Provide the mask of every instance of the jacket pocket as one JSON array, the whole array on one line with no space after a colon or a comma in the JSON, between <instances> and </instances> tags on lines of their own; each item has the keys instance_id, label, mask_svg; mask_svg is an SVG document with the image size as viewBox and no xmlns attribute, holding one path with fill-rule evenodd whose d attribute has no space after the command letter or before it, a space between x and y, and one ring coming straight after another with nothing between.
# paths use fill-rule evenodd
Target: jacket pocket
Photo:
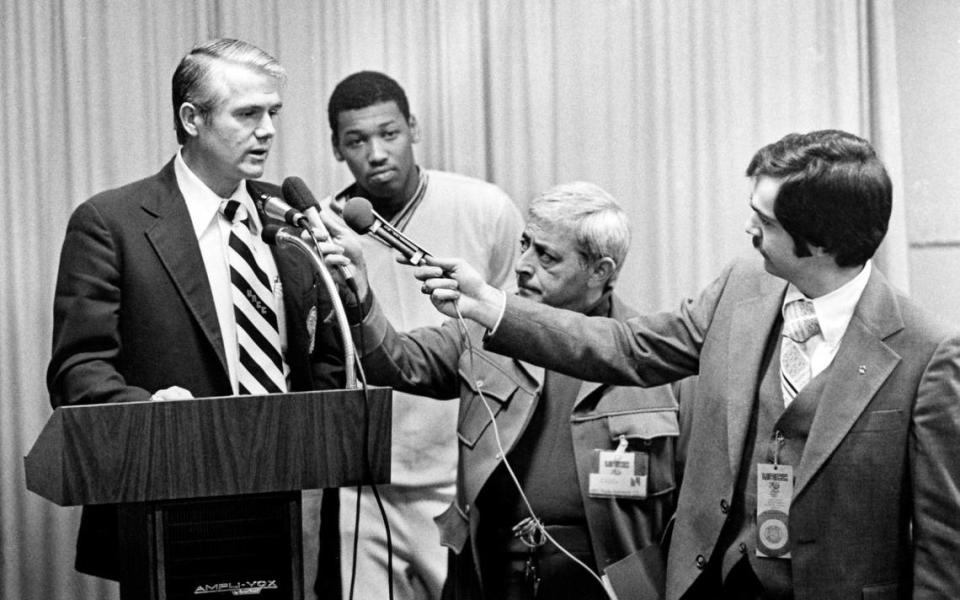
<instances>
[{"instance_id":1,"label":"jacket pocket","mask_svg":"<svg viewBox=\"0 0 960 600\"><path fill-rule=\"evenodd\" d=\"M903 411L899 409L885 409L864 412L851 428L851 433L857 433L881 431L897 429L905 425Z\"/></svg>"},{"instance_id":2,"label":"jacket pocket","mask_svg":"<svg viewBox=\"0 0 960 600\"><path fill-rule=\"evenodd\" d=\"M488 361L480 354L475 354L473 366L469 362L468 352L460 358L459 371L461 386L461 403L458 427L458 435L461 442L472 449L490 424L492 411L494 417L504 410L513 396L522 386L520 380L513 374L505 372ZM476 380L469 374L475 373Z\"/></svg>"},{"instance_id":3,"label":"jacket pocket","mask_svg":"<svg viewBox=\"0 0 960 600\"><path fill-rule=\"evenodd\" d=\"M611 441L611 447L617 447L622 437L627 443L627 449L648 457L648 497L656 496L671 492L676 488L675 465L675 449L679 431L676 409L667 410L647 410L607 415L606 419Z\"/></svg>"},{"instance_id":4,"label":"jacket pocket","mask_svg":"<svg viewBox=\"0 0 960 600\"><path fill-rule=\"evenodd\" d=\"M612 414L606 416L611 438L617 439L621 436L627 437L628 442L633 441L652 443L652 440L664 437L676 437L680 434L676 410L658 410L656 411L641 411L628 413Z\"/></svg>"}]
</instances>

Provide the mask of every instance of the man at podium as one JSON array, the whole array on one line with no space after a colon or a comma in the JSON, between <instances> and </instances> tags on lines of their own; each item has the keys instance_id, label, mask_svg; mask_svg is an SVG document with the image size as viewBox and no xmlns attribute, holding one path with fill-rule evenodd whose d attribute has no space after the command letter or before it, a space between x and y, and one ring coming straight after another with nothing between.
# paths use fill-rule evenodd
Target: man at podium
<instances>
[{"instance_id":1,"label":"man at podium","mask_svg":"<svg viewBox=\"0 0 960 600\"><path fill-rule=\"evenodd\" d=\"M275 58L247 42L219 38L195 47L180 61L172 80L174 119L179 151L159 172L145 179L95 195L77 208L70 219L62 250L55 293L53 347L47 378L52 406L288 392L336 386L334 369L322 360L330 346L318 340L317 324L329 310L309 265L290 250L271 249L259 237L266 219L257 206L264 196L280 196L279 187L258 181L274 141L285 72ZM109 579L120 579L115 506L86 506L80 523L76 570Z\"/></svg>"}]
</instances>

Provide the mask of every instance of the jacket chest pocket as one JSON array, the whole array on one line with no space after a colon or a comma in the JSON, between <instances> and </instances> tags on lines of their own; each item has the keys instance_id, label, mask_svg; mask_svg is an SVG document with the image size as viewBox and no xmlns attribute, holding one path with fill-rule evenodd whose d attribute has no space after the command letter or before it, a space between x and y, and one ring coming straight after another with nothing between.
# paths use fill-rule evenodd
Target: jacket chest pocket
<instances>
[{"instance_id":1,"label":"jacket chest pocket","mask_svg":"<svg viewBox=\"0 0 960 600\"><path fill-rule=\"evenodd\" d=\"M636 452L638 456L648 461L648 497L657 496L671 492L676 488L675 465L675 448L679 432L676 408L667 409L647 409L606 415L605 418L610 439L610 447L615 448L625 441L627 445L626 451Z\"/></svg>"},{"instance_id":2,"label":"jacket chest pocket","mask_svg":"<svg viewBox=\"0 0 960 600\"><path fill-rule=\"evenodd\" d=\"M509 407L511 400L519 390L525 389L517 375L506 372L490 361L483 354L475 353L472 364L467 352L460 359L459 369L461 392L461 402L458 426L458 436L461 443L472 449L490 426L491 418L496 418Z\"/></svg>"}]
</instances>

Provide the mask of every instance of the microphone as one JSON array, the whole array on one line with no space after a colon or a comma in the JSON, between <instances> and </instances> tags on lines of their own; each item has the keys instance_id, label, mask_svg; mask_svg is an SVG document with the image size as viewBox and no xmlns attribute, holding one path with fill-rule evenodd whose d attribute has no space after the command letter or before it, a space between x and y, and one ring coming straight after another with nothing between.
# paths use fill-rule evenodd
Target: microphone
<instances>
[{"instance_id":1,"label":"microphone","mask_svg":"<svg viewBox=\"0 0 960 600\"><path fill-rule=\"evenodd\" d=\"M355 232L372 234L384 243L401 253L410 265L417 266L423 264L425 256L430 256L429 252L422 248L394 227L375 211L367 199L360 197L353 197L345 205L343 211L343 219Z\"/></svg>"},{"instance_id":2,"label":"microphone","mask_svg":"<svg viewBox=\"0 0 960 600\"><path fill-rule=\"evenodd\" d=\"M296 227L302 227L306 228L309 224L307 218L300 212L292 207L281 199L261 193L255 201L262 212L272 219L283 221Z\"/></svg>"},{"instance_id":3,"label":"microphone","mask_svg":"<svg viewBox=\"0 0 960 600\"><path fill-rule=\"evenodd\" d=\"M284 179L281 185L281 192L283 196L292 206L291 210L302 216L306 224L305 229L318 231L319 241L327 241L332 239L331 235L320 218L318 205L314 196L303 180L295 176L291 176ZM348 265L340 265L339 270L349 288L356 294L357 286L352 268Z\"/></svg>"},{"instance_id":4,"label":"microphone","mask_svg":"<svg viewBox=\"0 0 960 600\"><path fill-rule=\"evenodd\" d=\"M264 227L261 234L262 239L271 246L288 245L293 247L304 254L310 261L315 271L319 274L332 303L335 316L337 321L343 348L346 384L346 388L357 388L355 367L356 355L350 332L350 327L344 307L338 293L336 284L333 280L318 250L314 249L300 237L299 232L289 227L283 227L272 223Z\"/></svg>"},{"instance_id":5,"label":"microphone","mask_svg":"<svg viewBox=\"0 0 960 600\"><path fill-rule=\"evenodd\" d=\"M273 224L269 224L264 226L261 233L261 237L267 244L271 246L289 244L299 247L304 243L299 236L292 232L291 228ZM309 246L305 252L310 252Z\"/></svg>"},{"instance_id":6,"label":"microphone","mask_svg":"<svg viewBox=\"0 0 960 600\"><path fill-rule=\"evenodd\" d=\"M300 211L308 222L310 227L319 231L320 241L326 241L331 238L329 232L320 218L318 205L314 196L301 178L294 176L290 176L283 180L281 187L283 197L295 210Z\"/></svg>"}]
</instances>

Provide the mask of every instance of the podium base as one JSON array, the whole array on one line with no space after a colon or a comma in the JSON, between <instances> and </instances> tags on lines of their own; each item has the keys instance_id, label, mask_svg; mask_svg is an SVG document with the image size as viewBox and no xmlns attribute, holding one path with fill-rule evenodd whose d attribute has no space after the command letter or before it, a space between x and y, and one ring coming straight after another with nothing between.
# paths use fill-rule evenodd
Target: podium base
<instances>
[{"instance_id":1,"label":"podium base","mask_svg":"<svg viewBox=\"0 0 960 600\"><path fill-rule=\"evenodd\" d=\"M301 600L303 596L300 495L298 491L214 498L125 504L120 506L120 546L124 569L120 587L121 600L215 600L251 595L264 600Z\"/></svg>"}]
</instances>

